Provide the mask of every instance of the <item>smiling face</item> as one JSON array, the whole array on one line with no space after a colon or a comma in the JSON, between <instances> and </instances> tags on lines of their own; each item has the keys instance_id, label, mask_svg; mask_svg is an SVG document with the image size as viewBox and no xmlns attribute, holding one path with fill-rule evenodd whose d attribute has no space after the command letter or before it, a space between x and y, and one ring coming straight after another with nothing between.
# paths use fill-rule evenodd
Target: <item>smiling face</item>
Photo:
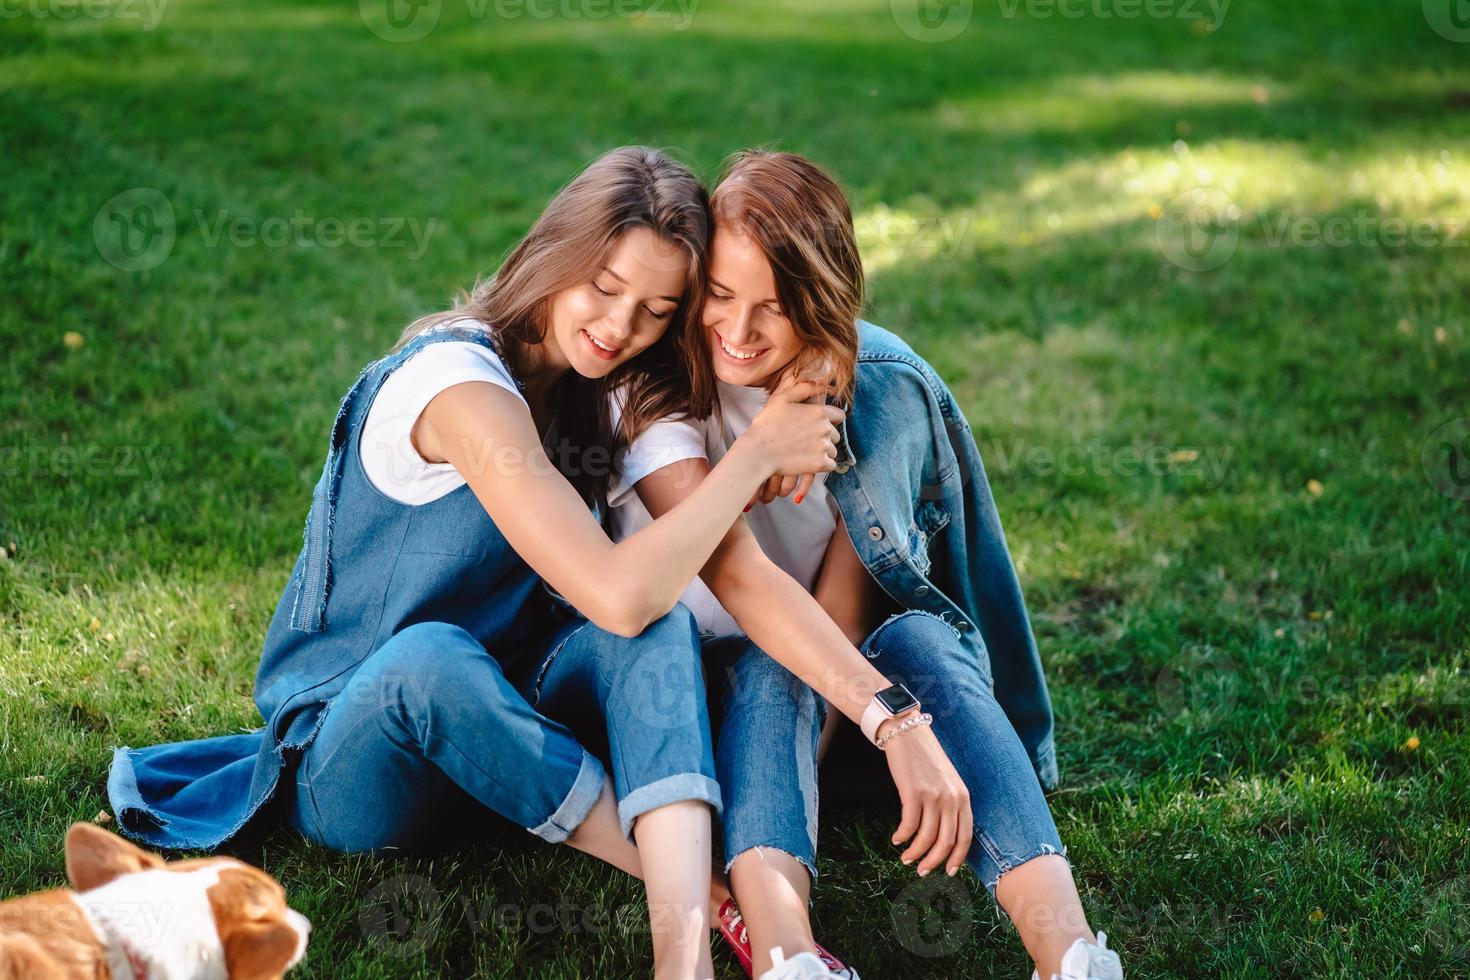
<instances>
[{"instance_id":1,"label":"smiling face","mask_svg":"<svg viewBox=\"0 0 1470 980\"><path fill-rule=\"evenodd\" d=\"M779 301L772 266L755 242L726 223L718 221L711 245L709 287L701 317L716 377L723 382L750 387L771 386L781 373L805 348Z\"/></svg>"},{"instance_id":2,"label":"smiling face","mask_svg":"<svg viewBox=\"0 0 1470 980\"><path fill-rule=\"evenodd\" d=\"M549 326L546 338L549 360L565 364L585 378L601 378L658 341L672 321L686 287L690 258L681 247L665 240L646 227L636 227L622 234L604 264L585 281L561 290L551 296L548 311Z\"/></svg>"}]
</instances>

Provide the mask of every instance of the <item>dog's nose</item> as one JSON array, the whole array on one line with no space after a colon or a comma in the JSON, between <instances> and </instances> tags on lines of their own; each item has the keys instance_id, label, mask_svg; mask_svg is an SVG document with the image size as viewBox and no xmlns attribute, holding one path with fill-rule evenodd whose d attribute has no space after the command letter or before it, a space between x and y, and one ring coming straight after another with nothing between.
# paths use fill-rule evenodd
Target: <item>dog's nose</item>
<instances>
[{"instance_id":1,"label":"dog's nose","mask_svg":"<svg viewBox=\"0 0 1470 980\"><path fill-rule=\"evenodd\" d=\"M306 949L308 938L312 928L310 921L303 915L293 909L287 908L286 913L287 924L298 934L298 942L296 951L287 968L297 965L304 957Z\"/></svg>"}]
</instances>

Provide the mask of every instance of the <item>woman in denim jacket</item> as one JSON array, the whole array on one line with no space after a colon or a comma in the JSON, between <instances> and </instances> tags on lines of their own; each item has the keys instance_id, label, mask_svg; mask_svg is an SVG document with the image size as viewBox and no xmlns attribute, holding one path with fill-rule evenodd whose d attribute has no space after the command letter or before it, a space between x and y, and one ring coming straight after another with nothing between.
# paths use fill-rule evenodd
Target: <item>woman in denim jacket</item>
<instances>
[{"instance_id":1,"label":"woman in denim jacket","mask_svg":"<svg viewBox=\"0 0 1470 980\"><path fill-rule=\"evenodd\" d=\"M968 864L1012 918L1041 977L1120 979L1119 960L1087 923L1042 787L1057 781L1050 703L1034 639L977 448L954 399L932 368L893 334L858 319L864 281L848 206L838 186L813 164L792 154L747 152L738 156L711 198L715 221L701 347L691 368L718 378L718 410L709 418L659 421L630 446L610 496L617 533L634 533L693 493L760 406L798 375L832 377L838 400L849 405L836 471L810 488L773 477L685 594L719 674L716 764L723 797L725 853L735 900L721 909L721 927L751 972L768 977L856 977L856 973L814 942L807 911L816 847L816 762L826 703L835 707L886 753L904 808L893 842L921 875ZM899 771L924 759L952 761L962 781L936 808L907 790Z\"/></svg>"},{"instance_id":2,"label":"woman in denim jacket","mask_svg":"<svg viewBox=\"0 0 1470 980\"><path fill-rule=\"evenodd\" d=\"M116 751L109 780L111 802L124 832L159 847L214 850L271 808L312 841L345 851L430 848L481 828L492 810L550 842L567 842L645 878L650 906L680 916L680 927L653 930L658 975L707 978L711 972L708 942L679 942L709 927L711 809L720 810L695 632L678 597L758 487L774 474L831 470L841 412L799 401L821 390L813 385L776 400L704 486L643 533L613 544L588 505L601 494L615 441L604 409L609 384L632 391L624 433L680 405L687 314L698 304L708 227L707 196L689 170L657 151L626 147L603 155L560 192L497 272L451 312L412 324L395 350L363 371L340 405L306 525L304 546L270 625L254 690L265 728L246 734ZM605 720L614 780L561 722L591 703ZM590 621L557 624L542 579ZM539 711L526 702L524 673L550 649L558 655L534 680Z\"/></svg>"}]
</instances>

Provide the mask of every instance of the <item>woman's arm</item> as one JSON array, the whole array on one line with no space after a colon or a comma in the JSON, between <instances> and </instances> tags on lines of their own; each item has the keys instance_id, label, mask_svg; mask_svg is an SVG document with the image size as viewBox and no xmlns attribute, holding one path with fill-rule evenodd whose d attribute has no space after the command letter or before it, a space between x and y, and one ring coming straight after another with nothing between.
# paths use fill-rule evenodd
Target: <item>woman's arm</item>
<instances>
[{"instance_id":1,"label":"woman's arm","mask_svg":"<svg viewBox=\"0 0 1470 980\"><path fill-rule=\"evenodd\" d=\"M855 647L860 646L877 626L884 608L892 603L863 565L844 527L840 526L829 543L813 595L816 601Z\"/></svg>"},{"instance_id":2,"label":"woman's arm","mask_svg":"<svg viewBox=\"0 0 1470 980\"><path fill-rule=\"evenodd\" d=\"M799 403L821 389L816 384L799 386L773 399L701 486L667 516L619 543L611 542L580 496L546 456L529 410L514 394L486 382L466 382L443 390L427 405L413 433L420 452L429 462L446 461L455 466L518 555L589 620L619 635L635 636L670 610L761 483L773 474L832 470L840 410Z\"/></svg>"},{"instance_id":3,"label":"woman's arm","mask_svg":"<svg viewBox=\"0 0 1470 980\"><path fill-rule=\"evenodd\" d=\"M859 647L877 626L885 607L893 606L892 602L867 572L847 535L845 527L840 527L829 542L813 595L818 603L853 645ZM819 761L824 759L843 723L842 715L834 714L828 716L820 736L818 752Z\"/></svg>"},{"instance_id":4,"label":"woman's arm","mask_svg":"<svg viewBox=\"0 0 1470 980\"><path fill-rule=\"evenodd\" d=\"M875 693L891 682L869 662L817 600L766 556L748 525L742 519L727 530L699 576L752 641L857 724ZM896 844L913 838L901 856L905 863L918 859L922 874L942 865L956 870L968 852L973 832L968 791L928 727L920 727L895 738L887 747L886 758L904 806L901 823L892 841ZM689 502L717 472L703 459L688 459L665 467L639 481L635 489L657 523ZM843 614L855 629L879 606L857 598ZM839 526L828 552L830 557L838 539L847 542L846 530ZM852 559L863 580L872 581L854 553ZM890 719L878 728L881 735L898 723ZM859 595L864 585L854 578L848 584ZM828 590L844 587L834 574Z\"/></svg>"}]
</instances>

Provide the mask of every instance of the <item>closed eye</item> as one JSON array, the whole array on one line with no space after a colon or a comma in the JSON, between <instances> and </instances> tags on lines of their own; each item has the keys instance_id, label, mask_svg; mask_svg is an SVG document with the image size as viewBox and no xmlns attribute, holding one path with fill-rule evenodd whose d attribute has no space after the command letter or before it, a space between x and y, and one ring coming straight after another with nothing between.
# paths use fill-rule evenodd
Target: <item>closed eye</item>
<instances>
[{"instance_id":1,"label":"closed eye","mask_svg":"<svg viewBox=\"0 0 1470 980\"><path fill-rule=\"evenodd\" d=\"M592 281L590 284L595 291L602 296L609 297L613 296L614 294L602 288L596 281Z\"/></svg>"}]
</instances>

